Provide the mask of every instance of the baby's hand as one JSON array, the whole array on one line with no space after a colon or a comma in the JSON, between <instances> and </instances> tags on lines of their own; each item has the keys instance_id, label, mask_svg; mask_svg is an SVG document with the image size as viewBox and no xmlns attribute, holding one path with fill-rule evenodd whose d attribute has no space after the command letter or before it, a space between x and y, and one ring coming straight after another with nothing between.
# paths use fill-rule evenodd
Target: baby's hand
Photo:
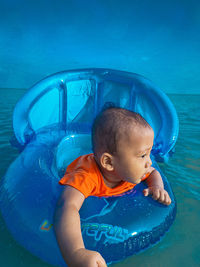
<instances>
[{"instance_id":1,"label":"baby's hand","mask_svg":"<svg viewBox=\"0 0 200 267\"><path fill-rule=\"evenodd\" d=\"M148 188L143 190L144 197L145 196L151 195L154 200L156 200L165 205L170 205L171 203L171 198L169 196L168 192L164 189L157 186L152 186Z\"/></svg>"},{"instance_id":2,"label":"baby's hand","mask_svg":"<svg viewBox=\"0 0 200 267\"><path fill-rule=\"evenodd\" d=\"M82 248L80 249L79 249L73 253L73 264L68 266L73 267L107 267L107 266L104 259L103 258L100 253Z\"/></svg>"}]
</instances>

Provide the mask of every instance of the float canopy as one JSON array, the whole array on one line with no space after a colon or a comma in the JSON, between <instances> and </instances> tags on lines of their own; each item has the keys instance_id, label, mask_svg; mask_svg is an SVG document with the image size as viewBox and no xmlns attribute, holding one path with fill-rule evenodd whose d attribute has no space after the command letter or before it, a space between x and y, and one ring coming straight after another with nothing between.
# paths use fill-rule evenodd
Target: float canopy
<instances>
[{"instance_id":1,"label":"float canopy","mask_svg":"<svg viewBox=\"0 0 200 267\"><path fill-rule=\"evenodd\" d=\"M66 131L66 134L74 131L81 133L90 133L92 123L94 118L101 110L103 106L113 104L117 106L129 109L139 113L143 116L154 129L155 135L154 146L152 152L158 159L167 157L174 146L178 135L178 120L176 111L170 100L160 89L156 87L147 79L139 75L132 73L108 69L83 69L79 70L64 71L50 76L35 84L23 97L17 104L14 111L13 124L14 132L19 146L23 147L30 142L32 138L46 128L58 127L58 129Z\"/></svg>"}]
</instances>

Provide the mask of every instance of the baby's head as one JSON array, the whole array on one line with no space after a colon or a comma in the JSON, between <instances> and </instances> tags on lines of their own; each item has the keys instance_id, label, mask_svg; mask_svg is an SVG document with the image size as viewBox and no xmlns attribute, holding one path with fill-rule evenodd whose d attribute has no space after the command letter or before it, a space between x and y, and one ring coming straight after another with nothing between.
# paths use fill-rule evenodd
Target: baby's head
<instances>
[{"instance_id":1,"label":"baby's head","mask_svg":"<svg viewBox=\"0 0 200 267\"><path fill-rule=\"evenodd\" d=\"M121 108L110 107L104 110L97 116L93 124L92 131L92 141L94 156L102 171L118 177L120 181L123 180L129 181L137 184L147 172L151 165L150 154L153 143L153 129L140 114Z\"/></svg>"}]
</instances>

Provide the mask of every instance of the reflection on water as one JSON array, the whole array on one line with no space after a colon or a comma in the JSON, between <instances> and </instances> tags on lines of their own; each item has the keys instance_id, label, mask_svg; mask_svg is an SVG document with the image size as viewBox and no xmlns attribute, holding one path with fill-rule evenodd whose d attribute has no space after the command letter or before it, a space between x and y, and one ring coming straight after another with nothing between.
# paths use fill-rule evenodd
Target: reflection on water
<instances>
[{"instance_id":1,"label":"reflection on water","mask_svg":"<svg viewBox=\"0 0 200 267\"><path fill-rule=\"evenodd\" d=\"M200 266L199 243L200 199L200 111L199 107L200 99L200 95L169 95L177 110L180 122L180 131L178 140L176 146L176 152L168 164L160 164L163 171L170 181L177 200L178 208L177 216L175 222L170 231L162 241L154 247L138 255L129 258L120 263L112 265L116 267L131 267L135 266L140 267L144 266L153 267L189 267L187 266L195 267ZM10 164L17 155L17 151L9 145L9 140L12 135L12 113L14 106L25 90L4 89L0 89L0 156L1 160L0 177L2 177ZM0 219L0 234L1 238L0 245L0 267L25 267L29 266L46 267L50 266L36 258L22 248L14 241L9 233L6 229L1 216Z\"/></svg>"}]
</instances>

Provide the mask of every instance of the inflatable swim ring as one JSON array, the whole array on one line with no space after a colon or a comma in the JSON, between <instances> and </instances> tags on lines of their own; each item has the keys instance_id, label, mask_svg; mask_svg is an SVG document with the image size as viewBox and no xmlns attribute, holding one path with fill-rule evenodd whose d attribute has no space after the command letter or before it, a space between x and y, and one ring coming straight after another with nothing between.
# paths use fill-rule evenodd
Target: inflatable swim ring
<instances>
[{"instance_id":1,"label":"inflatable swim ring","mask_svg":"<svg viewBox=\"0 0 200 267\"><path fill-rule=\"evenodd\" d=\"M112 102L116 105L139 112L149 123L153 127L155 134L154 144L151 155L154 167L158 169L157 161L166 161L173 150L178 134L178 120L176 112L168 97L148 80L140 75L120 71L105 69L85 69L61 72L46 78L38 83L29 90L16 105L13 117L13 125L15 136L13 143L21 152L9 168L5 176L1 179L0 208L5 221L8 228L16 240L34 255L51 264L58 266L66 266L59 251L52 226L55 204L63 188L58 183L68 164L81 154L91 153L90 134L92 121L105 104ZM86 248L98 251L102 254L108 264L114 262L120 261L126 257L142 251L158 242L168 230L174 221L176 212L176 203L170 186L165 176L161 173L167 190L172 200L172 204L168 207L160 204L149 197L144 197L142 191L145 186L144 182L120 196L101 198L91 196L86 199L80 211L82 234Z\"/></svg>"}]
</instances>

